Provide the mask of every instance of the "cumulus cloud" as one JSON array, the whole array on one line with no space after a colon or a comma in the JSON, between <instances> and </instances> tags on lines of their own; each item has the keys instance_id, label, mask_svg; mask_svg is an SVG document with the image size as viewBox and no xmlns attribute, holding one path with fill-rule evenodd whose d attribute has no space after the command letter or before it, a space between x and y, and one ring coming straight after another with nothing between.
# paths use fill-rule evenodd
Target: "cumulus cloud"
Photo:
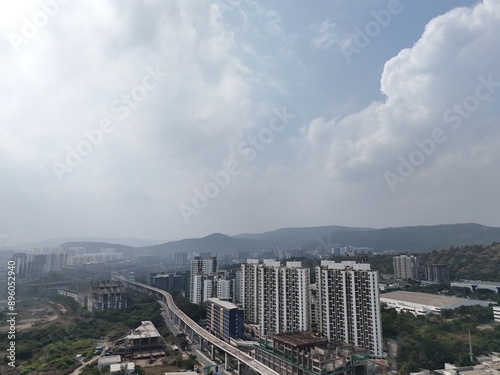
<instances>
[{"instance_id":1,"label":"cumulus cloud","mask_svg":"<svg viewBox=\"0 0 500 375\"><path fill-rule=\"evenodd\" d=\"M345 179L367 179L376 176L382 177L386 170L395 170L399 162L398 155L406 157L416 147L416 140L430 137L434 129L442 128L448 138L444 145L437 145L444 150L428 157L422 170L430 167L457 150L473 149L484 140L485 136L494 136L498 141L498 106L500 74L499 64L500 54L495 46L500 27L500 5L496 2L487 0L471 8L457 8L430 21L421 37L412 48L405 49L386 63L381 78L381 91L387 98L381 102L375 102L358 112L336 120L315 119L303 130L305 147L311 150L310 156L312 160L322 160L327 172ZM479 99L477 107L473 98L464 103L470 95L474 96L478 85L483 85L484 80L494 82L480 90L488 98ZM319 130L329 136L330 143L317 134ZM465 106L461 113L453 108L457 105ZM460 129L455 125L459 121L456 116L460 117ZM465 161L465 156L459 160L454 163ZM461 133L466 133L468 137L461 137ZM475 154L470 152L467 157Z\"/></svg>"}]
</instances>

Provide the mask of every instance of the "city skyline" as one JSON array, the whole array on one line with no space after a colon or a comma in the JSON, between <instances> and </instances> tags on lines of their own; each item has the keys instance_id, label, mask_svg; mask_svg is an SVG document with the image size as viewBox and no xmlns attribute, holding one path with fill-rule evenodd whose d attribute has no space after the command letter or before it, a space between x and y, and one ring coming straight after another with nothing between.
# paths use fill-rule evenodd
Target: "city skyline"
<instances>
[{"instance_id":1,"label":"city skyline","mask_svg":"<svg viewBox=\"0 0 500 375\"><path fill-rule=\"evenodd\" d=\"M498 131L500 86L498 39L500 28L500 5L493 0L444 2L397 0L362 2L323 2L311 7L308 2L261 4L252 0L236 0L127 3L111 0L95 3L52 0L0 4L0 153L1 191L0 247L55 238L87 237L134 238L168 241L205 236L212 233L264 232L278 228L329 225L380 228L393 226L471 223L500 227L497 202L500 135Z\"/></svg>"}]
</instances>

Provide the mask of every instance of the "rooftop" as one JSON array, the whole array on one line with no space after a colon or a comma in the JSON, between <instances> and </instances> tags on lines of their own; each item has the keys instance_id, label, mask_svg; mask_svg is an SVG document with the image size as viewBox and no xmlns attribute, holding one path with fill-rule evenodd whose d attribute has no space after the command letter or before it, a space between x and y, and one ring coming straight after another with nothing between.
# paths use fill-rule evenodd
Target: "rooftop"
<instances>
[{"instance_id":1,"label":"rooftop","mask_svg":"<svg viewBox=\"0 0 500 375\"><path fill-rule=\"evenodd\" d=\"M303 332L296 332L294 333L276 334L273 336L274 340L287 344L294 347L310 346L317 345L325 345L329 342L325 337L321 337L315 336L309 333Z\"/></svg>"},{"instance_id":2,"label":"rooftop","mask_svg":"<svg viewBox=\"0 0 500 375\"><path fill-rule=\"evenodd\" d=\"M156 337L160 337L159 333L151 321L142 321L140 326L132 331L132 333L128 335L127 336L128 339L135 339L144 338L151 337L149 338Z\"/></svg>"},{"instance_id":3,"label":"rooftop","mask_svg":"<svg viewBox=\"0 0 500 375\"><path fill-rule=\"evenodd\" d=\"M402 291L395 291L393 292L385 293L380 295L380 299L383 303L384 300L392 300L437 307L442 308L453 308L454 306L480 304L478 305L488 306L492 301L486 301L464 298L453 297L426 293Z\"/></svg>"},{"instance_id":4,"label":"rooftop","mask_svg":"<svg viewBox=\"0 0 500 375\"><path fill-rule=\"evenodd\" d=\"M122 370L135 370L135 366L134 362L129 362L125 363L121 363L115 364L110 365L110 373L116 372L120 372L120 374Z\"/></svg>"},{"instance_id":5,"label":"rooftop","mask_svg":"<svg viewBox=\"0 0 500 375\"><path fill-rule=\"evenodd\" d=\"M99 358L98 360L98 364L101 366L105 366L110 364L110 363L114 364L115 363L120 363L121 361L121 356L119 355L113 355L111 356L104 356Z\"/></svg>"},{"instance_id":6,"label":"rooftop","mask_svg":"<svg viewBox=\"0 0 500 375\"><path fill-rule=\"evenodd\" d=\"M229 310L234 309L239 309L239 307L232 303L227 301L221 300L218 298L208 298L207 300L209 303L213 303L219 306Z\"/></svg>"}]
</instances>

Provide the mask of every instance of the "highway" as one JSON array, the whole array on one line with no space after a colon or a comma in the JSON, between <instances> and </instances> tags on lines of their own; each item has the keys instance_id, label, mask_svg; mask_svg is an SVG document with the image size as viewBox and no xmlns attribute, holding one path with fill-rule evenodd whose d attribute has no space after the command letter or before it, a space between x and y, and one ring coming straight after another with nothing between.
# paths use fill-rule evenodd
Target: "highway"
<instances>
[{"instance_id":1,"label":"highway","mask_svg":"<svg viewBox=\"0 0 500 375\"><path fill-rule=\"evenodd\" d=\"M266 375L279 375L279 373L271 369L248 355L208 332L196 323L176 306L171 295L164 290L144 284L139 282L127 280L125 277L117 274L112 274L112 277L121 281L127 284L133 285L139 288L146 289L157 294L158 296L162 296L163 300L171 311L200 337L216 346L218 348L234 357L239 362L243 363L251 369L259 374Z\"/></svg>"}]
</instances>

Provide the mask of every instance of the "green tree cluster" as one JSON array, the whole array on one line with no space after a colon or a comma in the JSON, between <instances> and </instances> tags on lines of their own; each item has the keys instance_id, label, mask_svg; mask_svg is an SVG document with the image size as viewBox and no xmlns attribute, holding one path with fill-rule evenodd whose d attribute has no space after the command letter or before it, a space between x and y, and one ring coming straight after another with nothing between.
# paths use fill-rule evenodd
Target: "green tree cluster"
<instances>
[{"instance_id":1,"label":"green tree cluster","mask_svg":"<svg viewBox=\"0 0 500 375\"><path fill-rule=\"evenodd\" d=\"M206 318L206 310L203 306L191 303L189 299L180 295L177 291L177 293L173 292L172 294L174 301L178 308L191 318L193 321L197 322L201 320Z\"/></svg>"},{"instance_id":2,"label":"green tree cluster","mask_svg":"<svg viewBox=\"0 0 500 375\"><path fill-rule=\"evenodd\" d=\"M384 337L397 340L398 346L398 355L397 359L400 373L405 373L417 371L421 369L436 369L443 368L446 362L464 366L470 364L469 354L468 331L471 332L473 351L475 355L484 355L500 349L500 325L496 325L493 329L480 330L477 325L491 322L492 318L491 308L478 306L466 306L451 310L445 310L442 315L432 315L416 317L409 313L398 313L393 309L382 309L382 325Z\"/></svg>"}]
</instances>

